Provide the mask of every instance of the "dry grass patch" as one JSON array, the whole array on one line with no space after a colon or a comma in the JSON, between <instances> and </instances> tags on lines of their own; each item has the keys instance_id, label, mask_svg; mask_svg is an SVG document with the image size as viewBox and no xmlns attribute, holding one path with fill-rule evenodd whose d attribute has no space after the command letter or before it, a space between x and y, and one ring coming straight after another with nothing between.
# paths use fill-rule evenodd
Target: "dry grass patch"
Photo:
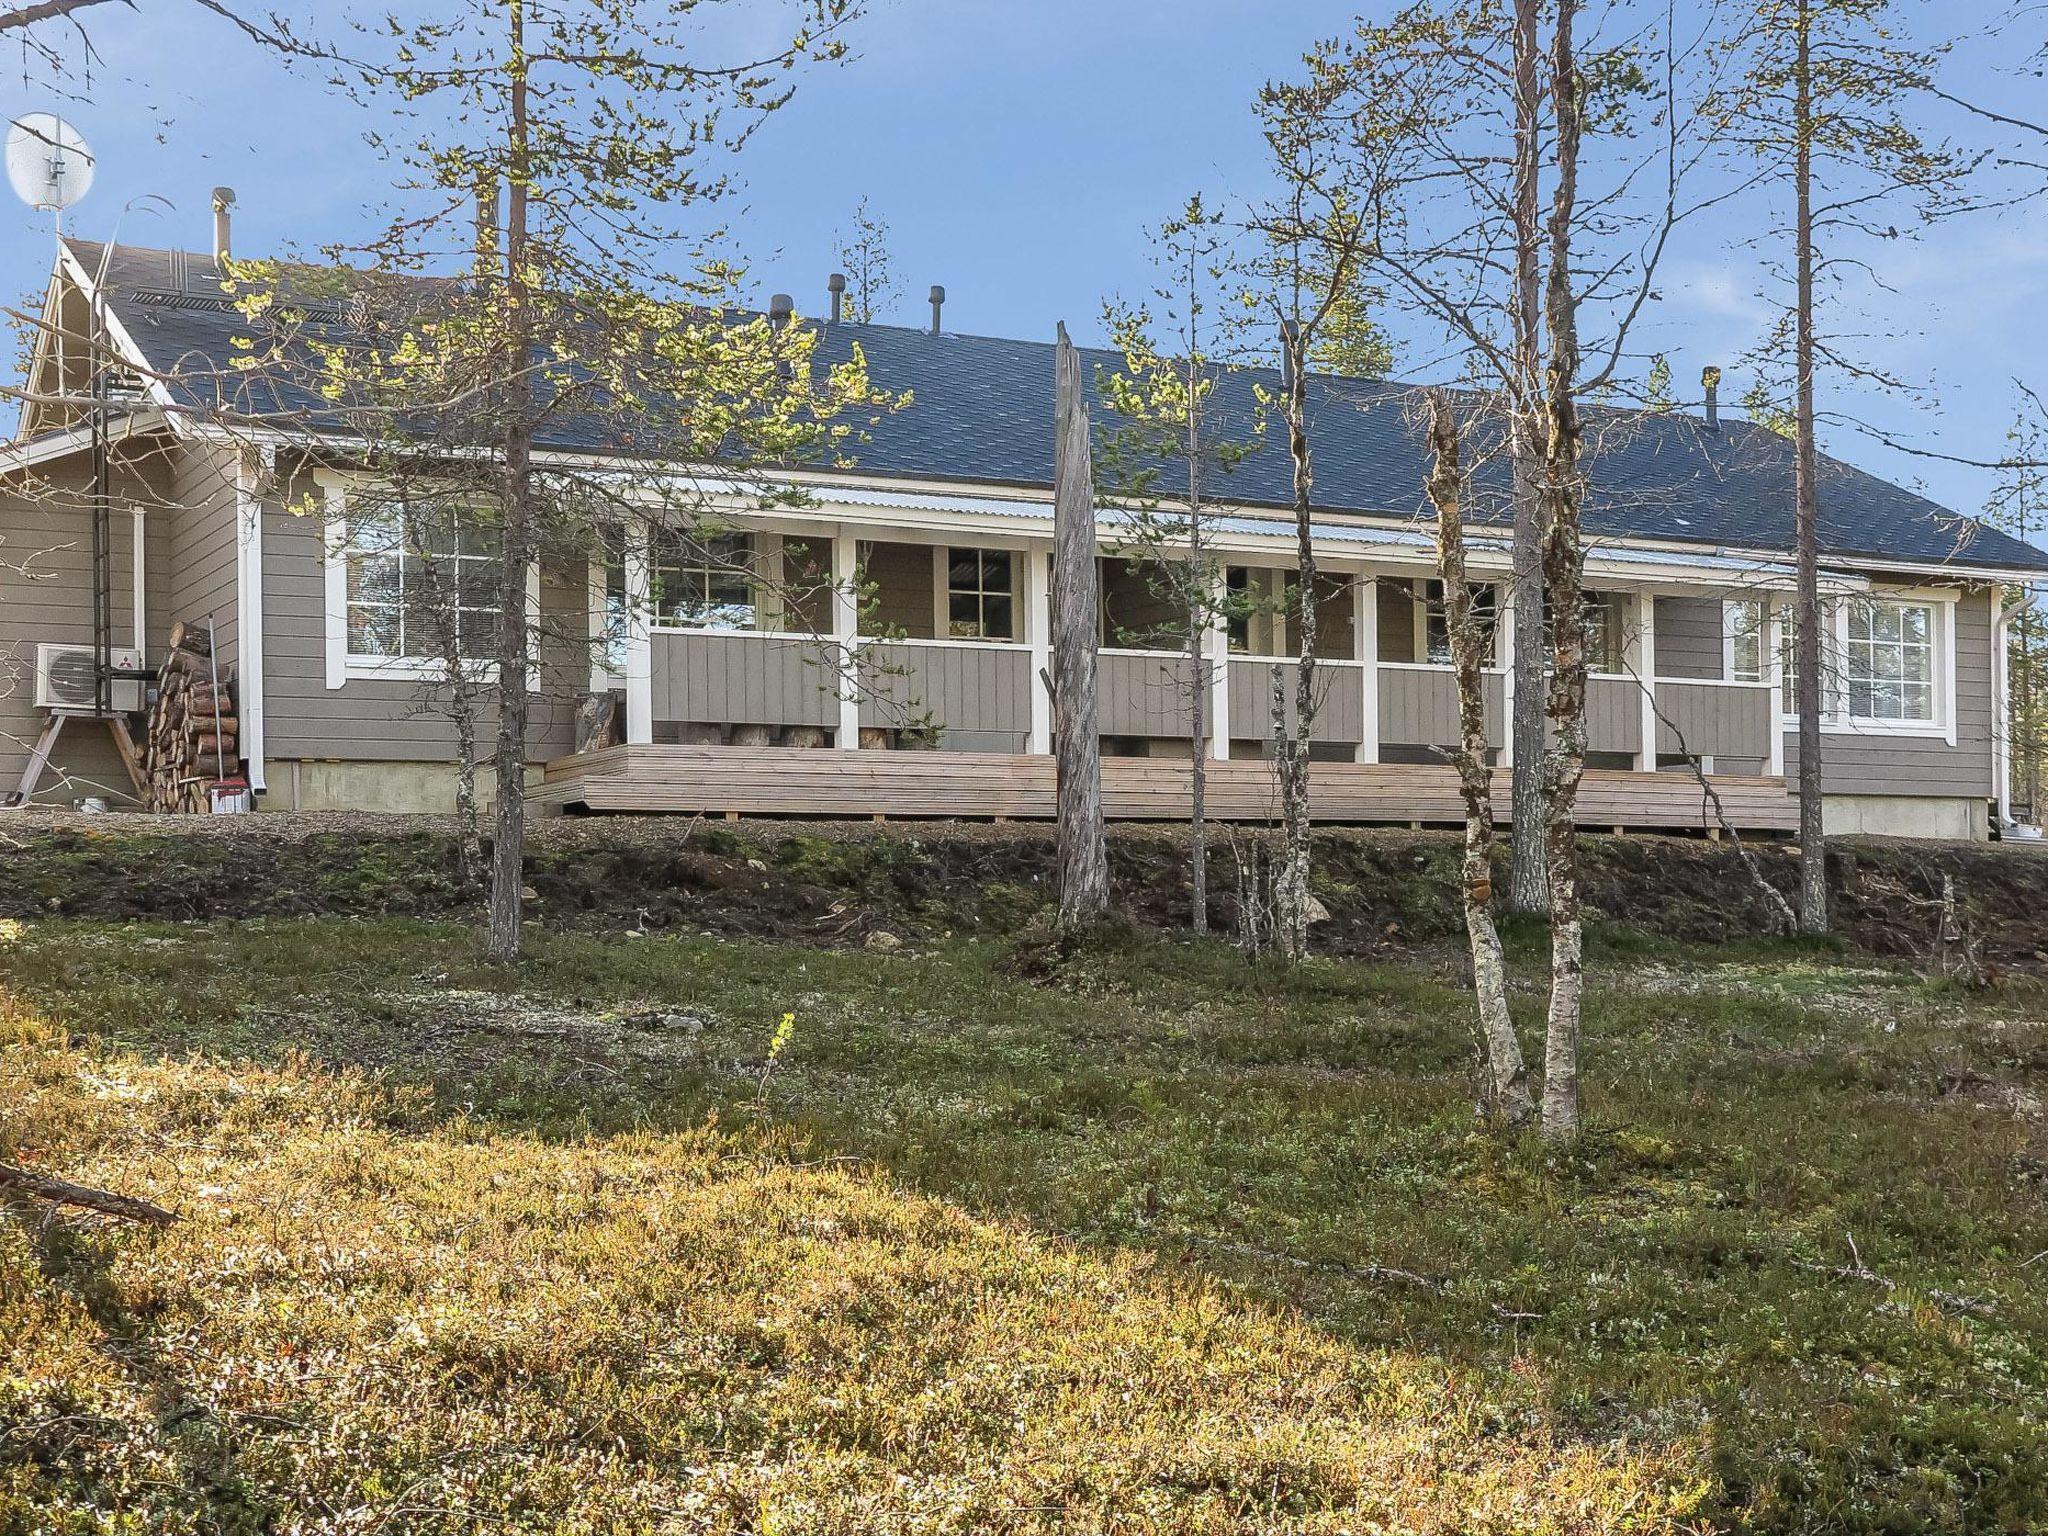
<instances>
[{"instance_id":1,"label":"dry grass patch","mask_svg":"<svg viewBox=\"0 0 2048 1536\"><path fill-rule=\"evenodd\" d=\"M433 1112L422 1093L294 1060L273 1068L127 1057L63 1039L15 1003L0 1078L8 1152L66 1175L174 1199L186 1218L164 1234L52 1223L18 1207L0 1226L0 1532L230 1532L1649 1531L1683 1520L1701 1489L1694 1451L1562 1443L1547 1430L1536 1381L1520 1399L1476 1392L1429 1360L1350 1347L1216 1284L1134 1254L1083 1250L906 1194L863 1166L794 1164L771 1136L719 1129L548 1142Z\"/></svg>"}]
</instances>

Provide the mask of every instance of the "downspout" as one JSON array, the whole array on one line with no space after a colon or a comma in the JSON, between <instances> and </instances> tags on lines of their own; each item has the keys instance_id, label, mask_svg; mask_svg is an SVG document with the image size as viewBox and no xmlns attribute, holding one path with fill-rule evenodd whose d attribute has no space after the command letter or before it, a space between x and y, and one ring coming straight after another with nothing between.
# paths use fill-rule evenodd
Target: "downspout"
<instances>
[{"instance_id":1,"label":"downspout","mask_svg":"<svg viewBox=\"0 0 2048 1536\"><path fill-rule=\"evenodd\" d=\"M133 645L140 666L147 667L146 554L147 529L146 512L139 503L131 508L132 571L132 615Z\"/></svg>"},{"instance_id":2,"label":"downspout","mask_svg":"<svg viewBox=\"0 0 2048 1536\"><path fill-rule=\"evenodd\" d=\"M239 456L236 477L237 588L237 646L240 671L240 712L243 749L251 791L258 797L267 791L265 752L265 706L262 499L275 477L275 447L267 445Z\"/></svg>"}]
</instances>

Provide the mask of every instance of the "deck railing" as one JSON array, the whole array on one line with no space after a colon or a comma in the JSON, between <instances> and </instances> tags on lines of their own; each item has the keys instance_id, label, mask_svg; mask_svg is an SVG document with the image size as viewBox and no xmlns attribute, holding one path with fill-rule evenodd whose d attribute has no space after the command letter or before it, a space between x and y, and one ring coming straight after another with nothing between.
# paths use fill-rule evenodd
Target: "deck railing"
<instances>
[{"instance_id":1,"label":"deck railing","mask_svg":"<svg viewBox=\"0 0 2048 1536\"><path fill-rule=\"evenodd\" d=\"M859 697L852 719L867 733L933 723L939 747L956 751L1010 753L1044 751L1045 710L1033 711L1044 652L1020 643L943 640L863 639L855 666L842 666L834 643L803 635L662 629L651 636L655 720L841 731L849 718L840 698L852 678ZM1774 773L1772 689L1766 684L1659 678L1649 706L1643 685L1633 676L1596 675L1588 681L1588 751L1655 767L1656 757L1643 753L1645 729L1655 729L1655 755L1700 755L1733 772ZM1406 758L1454 743L1459 732L1455 677L1437 663L1319 661L1317 742L1351 747L1360 761ZM1107 737L1178 740L1189 735L1193 668L1185 652L1107 648L1100 653L1098 727ZM1264 742L1272 735L1272 668L1284 672L1289 728L1294 724L1293 659L1231 655L1221 672L1220 713L1234 742ZM1489 668L1483 679L1489 742L1498 751L1506 746L1508 687L1503 671Z\"/></svg>"}]
</instances>

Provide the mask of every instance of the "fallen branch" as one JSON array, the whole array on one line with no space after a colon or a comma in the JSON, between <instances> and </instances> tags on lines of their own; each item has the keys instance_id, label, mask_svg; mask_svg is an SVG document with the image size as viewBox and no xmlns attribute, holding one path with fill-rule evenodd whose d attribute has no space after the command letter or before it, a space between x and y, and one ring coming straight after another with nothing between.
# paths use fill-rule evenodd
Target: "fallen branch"
<instances>
[{"instance_id":1,"label":"fallen branch","mask_svg":"<svg viewBox=\"0 0 2048 1536\"><path fill-rule=\"evenodd\" d=\"M1673 733L1679 754L1703 794L1705 804L1711 811L1718 826L1729 838L1754 888L1762 898L1768 914L1779 933L1790 935L1798 932L1798 921L1788 901L1765 877L1755 856L1726 814L1724 804L1697 756L1690 752L1682 728L1664 712L1652 689L1638 676L1637 681L1657 721Z\"/></svg>"},{"instance_id":2,"label":"fallen branch","mask_svg":"<svg viewBox=\"0 0 2048 1536\"><path fill-rule=\"evenodd\" d=\"M11 1189L55 1203L87 1209L103 1215L150 1225L168 1225L180 1220L176 1213L145 1200L72 1183L0 1163L0 1189Z\"/></svg>"}]
</instances>

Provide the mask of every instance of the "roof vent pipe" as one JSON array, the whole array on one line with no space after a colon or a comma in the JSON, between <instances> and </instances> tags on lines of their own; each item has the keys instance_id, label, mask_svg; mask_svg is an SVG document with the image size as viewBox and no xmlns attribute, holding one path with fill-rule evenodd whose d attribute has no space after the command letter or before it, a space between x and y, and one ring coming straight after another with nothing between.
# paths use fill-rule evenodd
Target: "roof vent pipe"
<instances>
[{"instance_id":1,"label":"roof vent pipe","mask_svg":"<svg viewBox=\"0 0 2048 1536\"><path fill-rule=\"evenodd\" d=\"M1702 369L1701 381L1703 387L1706 431L1719 432L1718 403L1718 389L1722 374L1721 367L1710 365Z\"/></svg>"},{"instance_id":2,"label":"roof vent pipe","mask_svg":"<svg viewBox=\"0 0 2048 1536\"><path fill-rule=\"evenodd\" d=\"M847 286L847 279L844 273L834 272L828 278L828 292L830 296L830 322L835 325L841 323L844 317L844 303Z\"/></svg>"},{"instance_id":3,"label":"roof vent pipe","mask_svg":"<svg viewBox=\"0 0 2048 1536\"><path fill-rule=\"evenodd\" d=\"M217 186L212 190L213 230L213 249L216 266L224 271L231 257L231 209L235 202L235 192L231 187Z\"/></svg>"},{"instance_id":4,"label":"roof vent pipe","mask_svg":"<svg viewBox=\"0 0 2048 1536\"><path fill-rule=\"evenodd\" d=\"M769 320L777 327L786 326L792 318L794 305L792 297L788 294L778 293L771 296L769 307Z\"/></svg>"},{"instance_id":5,"label":"roof vent pipe","mask_svg":"<svg viewBox=\"0 0 2048 1536\"><path fill-rule=\"evenodd\" d=\"M942 311L946 298L946 292L943 286L934 285L930 288L929 297L932 313L931 334L937 336L942 332Z\"/></svg>"}]
</instances>

